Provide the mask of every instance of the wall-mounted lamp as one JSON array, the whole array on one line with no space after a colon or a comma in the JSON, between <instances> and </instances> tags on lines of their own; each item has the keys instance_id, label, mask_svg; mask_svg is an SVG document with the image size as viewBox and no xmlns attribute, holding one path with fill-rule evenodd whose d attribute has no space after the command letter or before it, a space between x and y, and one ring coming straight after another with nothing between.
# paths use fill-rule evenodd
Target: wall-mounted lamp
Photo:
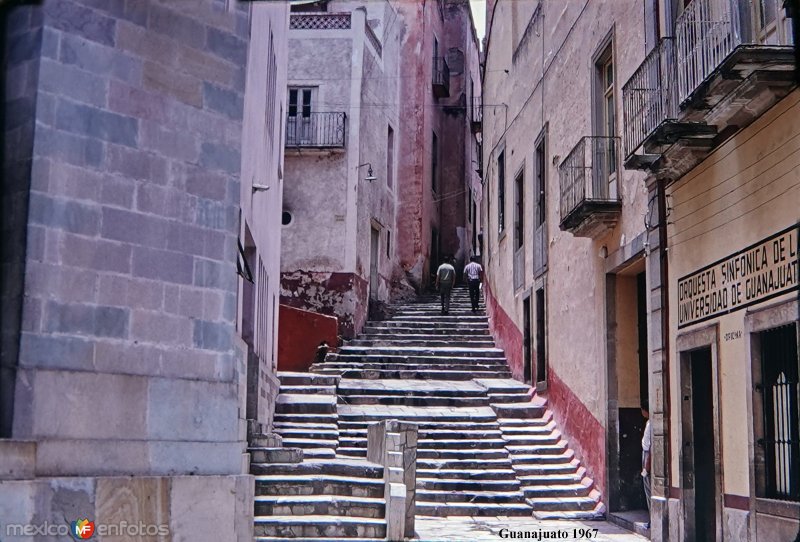
<instances>
[{"instance_id":1,"label":"wall-mounted lamp","mask_svg":"<svg viewBox=\"0 0 800 542\"><path fill-rule=\"evenodd\" d=\"M357 170L365 166L368 166L367 176L364 180L371 182L376 180L377 179L374 175L373 173L373 169L371 163L367 162L368 163L364 163L357 166L356 169Z\"/></svg>"},{"instance_id":2,"label":"wall-mounted lamp","mask_svg":"<svg viewBox=\"0 0 800 542\"><path fill-rule=\"evenodd\" d=\"M259 184L253 184L252 186L252 190L253 192L266 191L270 189L270 186Z\"/></svg>"}]
</instances>

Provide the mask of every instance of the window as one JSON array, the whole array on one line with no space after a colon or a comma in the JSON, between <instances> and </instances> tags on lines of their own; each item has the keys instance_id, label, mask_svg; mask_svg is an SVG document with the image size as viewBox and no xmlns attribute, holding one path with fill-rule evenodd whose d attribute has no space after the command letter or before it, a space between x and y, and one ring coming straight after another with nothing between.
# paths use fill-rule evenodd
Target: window
<instances>
[{"instance_id":1,"label":"window","mask_svg":"<svg viewBox=\"0 0 800 542\"><path fill-rule=\"evenodd\" d=\"M265 125L265 134L270 138L270 142L274 138L275 120L275 106L277 101L277 89L276 85L277 77L277 63L274 45L274 38L271 28L270 30L268 57L266 90Z\"/></svg>"},{"instance_id":2,"label":"window","mask_svg":"<svg viewBox=\"0 0 800 542\"><path fill-rule=\"evenodd\" d=\"M433 192L438 192L438 172L439 150L438 138L435 132L432 135L431 158L431 183Z\"/></svg>"},{"instance_id":3,"label":"window","mask_svg":"<svg viewBox=\"0 0 800 542\"><path fill-rule=\"evenodd\" d=\"M514 226L515 232L515 250L518 250L522 248L524 241L524 175L521 170L515 179L515 214L514 218L515 222Z\"/></svg>"},{"instance_id":4,"label":"window","mask_svg":"<svg viewBox=\"0 0 800 542\"><path fill-rule=\"evenodd\" d=\"M595 138L591 139L592 170L592 198L597 199L615 198L617 193L616 186L617 167L616 146L614 139L617 135L617 129L615 89L615 70L613 60L613 44L608 44L598 58L596 65L596 102L594 107L595 115Z\"/></svg>"},{"instance_id":5,"label":"window","mask_svg":"<svg viewBox=\"0 0 800 542\"><path fill-rule=\"evenodd\" d=\"M393 183L394 161L394 132L391 126L388 126L387 135L387 186L392 189Z\"/></svg>"},{"instance_id":6,"label":"window","mask_svg":"<svg viewBox=\"0 0 800 542\"><path fill-rule=\"evenodd\" d=\"M387 229L386 246L386 255L387 259L391 259L391 231Z\"/></svg>"},{"instance_id":7,"label":"window","mask_svg":"<svg viewBox=\"0 0 800 542\"><path fill-rule=\"evenodd\" d=\"M546 171L545 148L545 141L543 137L537 145L535 152L535 166L536 174L535 185L536 207L536 223L537 227L545 223L546 203Z\"/></svg>"},{"instance_id":8,"label":"window","mask_svg":"<svg viewBox=\"0 0 800 542\"><path fill-rule=\"evenodd\" d=\"M763 415L761 435L757 435L757 442L763 453L763 468L756 471L763 478L759 481L764 497L781 500L800 501L800 417L798 405L798 332L796 324L789 324L759 333L761 372L760 392Z\"/></svg>"},{"instance_id":9,"label":"window","mask_svg":"<svg viewBox=\"0 0 800 542\"><path fill-rule=\"evenodd\" d=\"M312 133L311 120L313 88L290 88L288 99L287 140L287 145L296 145L306 143L310 143Z\"/></svg>"},{"instance_id":10,"label":"window","mask_svg":"<svg viewBox=\"0 0 800 542\"><path fill-rule=\"evenodd\" d=\"M505 228L505 162L504 151L499 154L497 164L498 171L497 175L498 181L498 186L497 190L498 196L497 203L498 201L498 232L502 233Z\"/></svg>"}]
</instances>

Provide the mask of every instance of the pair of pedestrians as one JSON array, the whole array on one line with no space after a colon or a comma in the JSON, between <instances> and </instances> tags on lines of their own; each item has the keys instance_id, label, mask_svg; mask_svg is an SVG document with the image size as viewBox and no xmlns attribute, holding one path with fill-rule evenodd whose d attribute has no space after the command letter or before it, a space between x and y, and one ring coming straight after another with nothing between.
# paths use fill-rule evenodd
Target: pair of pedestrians
<instances>
[{"instance_id":1,"label":"pair of pedestrians","mask_svg":"<svg viewBox=\"0 0 800 542\"><path fill-rule=\"evenodd\" d=\"M454 265L455 261L454 258L447 258L443 264L439 266L436 276L436 288L440 291L441 297L442 314L449 314L449 309L450 299L456 276ZM477 256L472 256L469 264L464 269L464 275L468 284L472 309L472 312L477 312L480 298L480 287L482 280L483 270L481 266L477 261Z\"/></svg>"}]
</instances>

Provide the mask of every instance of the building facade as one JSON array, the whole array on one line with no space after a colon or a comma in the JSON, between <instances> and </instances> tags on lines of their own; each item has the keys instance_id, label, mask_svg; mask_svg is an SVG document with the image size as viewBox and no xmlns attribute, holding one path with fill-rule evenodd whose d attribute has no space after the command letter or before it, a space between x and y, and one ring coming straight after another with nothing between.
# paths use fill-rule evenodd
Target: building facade
<instances>
[{"instance_id":1,"label":"building facade","mask_svg":"<svg viewBox=\"0 0 800 542\"><path fill-rule=\"evenodd\" d=\"M798 235L800 191L800 163L797 159L799 105L790 20L781 2L691 1L658 3L659 39L623 90L626 114L626 167L646 170L649 198L652 202L649 265L652 275L651 395L654 453L653 540L795 541L800 531L800 438L798 382Z\"/></svg>"},{"instance_id":2,"label":"building facade","mask_svg":"<svg viewBox=\"0 0 800 542\"><path fill-rule=\"evenodd\" d=\"M369 315L389 300L429 285L431 272L445 253L464 261L473 253L472 242L477 240L477 203L480 199L476 137L472 131L473 102L480 93L478 46L467 2L314 2L297 5L291 17L288 100L286 113L286 184L283 213L282 304L338 317L341 337L352 338L361 330Z\"/></svg>"},{"instance_id":3,"label":"building facade","mask_svg":"<svg viewBox=\"0 0 800 542\"><path fill-rule=\"evenodd\" d=\"M622 169L622 81L627 80L646 55L646 34L639 1L547 3L500 0L490 4L483 89L484 252L487 307L497 342L505 349L514 377L532 384L546 398L562 431L593 478L609 512L646 509L641 483L641 439L644 423L640 408L647 400L647 272L645 264L647 195L643 174Z\"/></svg>"},{"instance_id":4,"label":"building facade","mask_svg":"<svg viewBox=\"0 0 800 542\"><path fill-rule=\"evenodd\" d=\"M247 410L248 342L242 286L236 259L245 246L267 263L278 259L277 223L267 213L279 205L282 129L270 116L264 84L282 86L279 66L285 64L287 7L209 0L178 7L159 2L95 2L48 0L40 4L3 6L4 114L2 276L2 438L0 442L0 513L4 525L59 526L84 518L109 527L135 519L176 539L252 540L253 486L245 455L247 417L269 422L265 416ZM259 331L256 335L257 364L267 372L275 344L271 323L277 279L275 267L253 270L274 277L255 301ZM255 185L270 185L273 194L257 192ZM248 75L248 55L259 71Z\"/></svg>"},{"instance_id":5,"label":"building facade","mask_svg":"<svg viewBox=\"0 0 800 542\"><path fill-rule=\"evenodd\" d=\"M488 5L489 32L484 77L484 259L488 274L487 302L495 334L508 353L516 377L537 385L603 493L610 513L645 507L639 474L643 420L638 407L649 407L652 430L652 540L795 540L799 530L800 430L798 426L798 202L800 198L800 164L796 161L798 104L791 21L782 2L724 0L570 3L556 11L550 3L497 1Z\"/></svg>"}]
</instances>

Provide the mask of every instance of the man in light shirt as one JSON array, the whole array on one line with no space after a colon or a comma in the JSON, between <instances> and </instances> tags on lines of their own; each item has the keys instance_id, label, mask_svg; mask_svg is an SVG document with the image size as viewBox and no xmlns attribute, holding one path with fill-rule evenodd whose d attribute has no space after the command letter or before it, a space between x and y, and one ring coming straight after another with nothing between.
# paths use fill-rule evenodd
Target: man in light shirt
<instances>
[{"instance_id":1,"label":"man in light shirt","mask_svg":"<svg viewBox=\"0 0 800 542\"><path fill-rule=\"evenodd\" d=\"M477 312L479 310L480 288L483 272L482 266L477 262L478 258L475 256L470 257L470 262L464 269L464 274L468 284L471 303L473 312Z\"/></svg>"},{"instance_id":2,"label":"man in light shirt","mask_svg":"<svg viewBox=\"0 0 800 542\"><path fill-rule=\"evenodd\" d=\"M440 291L441 295L442 314L448 314L451 294L453 285L454 285L456 273L453 264L455 259L448 257L439 267L436 274L435 284L436 288Z\"/></svg>"}]
</instances>

